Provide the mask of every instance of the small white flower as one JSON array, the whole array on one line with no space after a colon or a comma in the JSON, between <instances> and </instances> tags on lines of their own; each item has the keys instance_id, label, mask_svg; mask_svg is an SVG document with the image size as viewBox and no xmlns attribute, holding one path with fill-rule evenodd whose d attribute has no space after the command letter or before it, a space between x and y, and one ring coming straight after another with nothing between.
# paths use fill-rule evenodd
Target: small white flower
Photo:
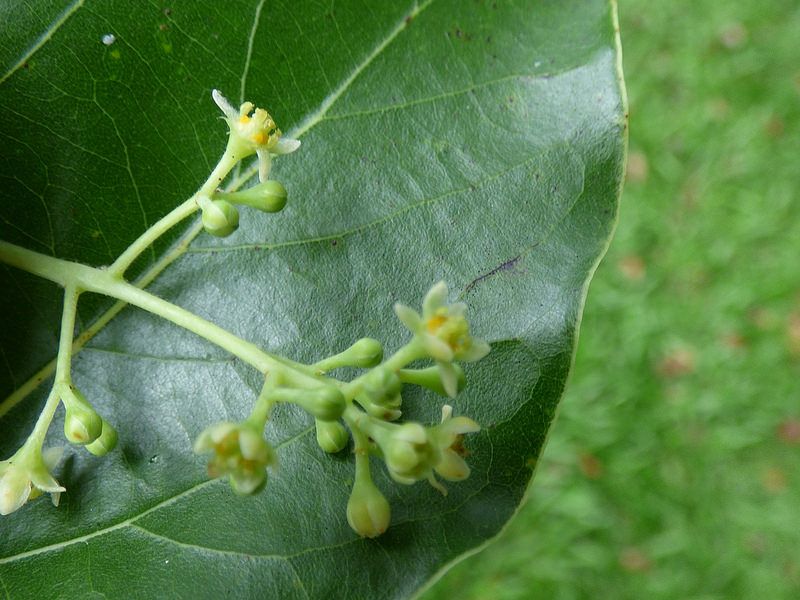
<instances>
[{"instance_id":1,"label":"small white flower","mask_svg":"<svg viewBox=\"0 0 800 600\"><path fill-rule=\"evenodd\" d=\"M299 140L283 137L281 132L268 112L261 108L256 108L252 102L244 102L237 111L225 97L216 88L212 92L212 98L223 113L230 129L229 148L241 159L256 153L259 160L259 179L262 183L267 180L271 165L271 155L288 154L298 149L301 143Z\"/></svg>"},{"instance_id":2,"label":"small white flower","mask_svg":"<svg viewBox=\"0 0 800 600\"><path fill-rule=\"evenodd\" d=\"M465 416L452 417L452 408L449 404L442 407L442 423L434 428L433 435L441 453L441 459L434 468L437 474L450 481L460 481L466 479L470 473L470 468L462 457L463 449L461 445L461 439L465 433L473 433L479 431L480 427L477 423Z\"/></svg>"},{"instance_id":3,"label":"small white flower","mask_svg":"<svg viewBox=\"0 0 800 600\"><path fill-rule=\"evenodd\" d=\"M43 493L50 493L54 506L58 506L61 492L66 490L52 477L50 470L59 462L63 448L51 448L43 452L38 448L23 446L17 453L8 460L0 462L0 515L7 515L17 510L29 500L37 497Z\"/></svg>"},{"instance_id":4,"label":"small white flower","mask_svg":"<svg viewBox=\"0 0 800 600\"><path fill-rule=\"evenodd\" d=\"M235 492L245 495L253 494L263 488L267 480L267 467L276 464L275 451L270 447L257 427L246 421L242 423L223 422L211 426L202 432L195 442L194 449L196 453L212 452L212 456L208 464L208 473L212 477L228 476L231 485Z\"/></svg>"},{"instance_id":5,"label":"small white flower","mask_svg":"<svg viewBox=\"0 0 800 600\"><path fill-rule=\"evenodd\" d=\"M422 316L410 307L397 303L394 308L398 317L405 326L420 339L425 350L437 363L445 391L452 397L456 396L458 385L458 375L452 364L453 360L472 362L484 357L490 350L489 344L482 340L472 337L469 332L469 325L465 317L466 307L465 303L446 304L448 289L444 282L439 282L424 296Z\"/></svg>"}]
</instances>

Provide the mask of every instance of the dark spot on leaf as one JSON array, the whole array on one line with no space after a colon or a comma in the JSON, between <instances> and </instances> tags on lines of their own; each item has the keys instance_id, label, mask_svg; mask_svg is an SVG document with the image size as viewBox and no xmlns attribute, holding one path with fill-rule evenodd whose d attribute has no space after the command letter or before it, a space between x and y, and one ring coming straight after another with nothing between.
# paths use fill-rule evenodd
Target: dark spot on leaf
<instances>
[{"instance_id":1,"label":"dark spot on leaf","mask_svg":"<svg viewBox=\"0 0 800 600\"><path fill-rule=\"evenodd\" d=\"M168 7L163 9L163 14L168 17L172 14L172 9Z\"/></svg>"},{"instance_id":2,"label":"dark spot on leaf","mask_svg":"<svg viewBox=\"0 0 800 600\"><path fill-rule=\"evenodd\" d=\"M515 266L521 258L521 255L517 255L511 259L506 261L482 275L476 278L467 285L464 291L464 294L468 294L476 285L484 280L502 272L513 270Z\"/></svg>"}]
</instances>

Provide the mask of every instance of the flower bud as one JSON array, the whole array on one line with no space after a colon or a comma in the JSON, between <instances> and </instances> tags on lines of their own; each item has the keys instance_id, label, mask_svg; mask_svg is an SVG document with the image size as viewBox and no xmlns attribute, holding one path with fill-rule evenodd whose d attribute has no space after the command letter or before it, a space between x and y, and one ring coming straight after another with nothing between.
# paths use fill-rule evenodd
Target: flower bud
<instances>
[{"instance_id":1,"label":"flower bud","mask_svg":"<svg viewBox=\"0 0 800 600\"><path fill-rule=\"evenodd\" d=\"M392 408L396 408L400 406L402 399L400 394L402 387L402 383L395 372L387 368L376 368L365 376L361 395L373 403Z\"/></svg>"},{"instance_id":2,"label":"flower bud","mask_svg":"<svg viewBox=\"0 0 800 600\"><path fill-rule=\"evenodd\" d=\"M92 442L86 445L87 450L94 455L100 457L105 455L116 447L117 441L118 439L116 430L106 421L102 419L102 431L99 437Z\"/></svg>"},{"instance_id":3,"label":"flower bud","mask_svg":"<svg viewBox=\"0 0 800 600\"><path fill-rule=\"evenodd\" d=\"M228 202L224 200L214 200L204 204L202 210L202 221L204 229L209 233L218 237L225 237L233 233L238 228L239 222L239 215L237 210Z\"/></svg>"},{"instance_id":4,"label":"flower bud","mask_svg":"<svg viewBox=\"0 0 800 600\"><path fill-rule=\"evenodd\" d=\"M355 399L363 409L371 416L384 421L394 421L398 419L402 416L402 411L391 406L378 404L373 402L368 398L360 396Z\"/></svg>"},{"instance_id":5,"label":"flower bud","mask_svg":"<svg viewBox=\"0 0 800 600\"><path fill-rule=\"evenodd\" d=\"M261 491L266 487L268 476L266 470L245 473L235 472L230 474L229 478L229 482L232 489L236 494L242 496L255 494Z\"/></svg>"},{"instance_id":6,"label":"flower bud","mask_svg":"<svg viewBox=\"0 0 800 600\"><path fill-rule=\"evenodd\" d=\"M316 363L314 367L323 372L343 367L354 367L367 368L376 366L383 360L383 348L379 341L371 338L362 338L345 350L338 354L334 355Z\"/></svg>"},{"instance_id":7,"label":"flower bud","mask_svg":"<svg viewBox=\"0 0 800 600\"><path fill-rule=\"evenodd\" d=\"M68 441L77 444L88 444L93 442L101 435L103 422L101 418L88 402L81 392L71 386L65 386L60 395L66 409L64 425L64 434Z\"/></svg>"},{"instance_id":8,"label":"flower bud","mask_svg":"<svg viewBox=\"0 0 800 600\"><path fill-rule=\"evenodd\" d=\"M19 509L28 499L31 494L32 486L29 475L25 470L20 468L10 467L5 472L0 478L0 515L7 515Z\"/></svg>"},{"instance_id":9,"label":"flower bud","mask_svg":"<svg viewBox=\"0 0 800 600\"><path fill-rule=\"evenodd\" d=\"M277 401L295 403L318 419L324 421L335 421L340 418L345 409L345 399L341 392L331 384L313 389L307 389L282 387L274 388L270 393L272 398Z\"/></svg>"},{"instance_id":10,"label":"flower bud","mask_svg":"<svg viewBox=\"0 0 800 600\"><path fill-rule=\"evenodd\" d=\"M389 503L377 487L367 477L356 480L347 505L347 519L352 529L362 537L374 538L386 531L390 523L391 513Z\"/></svg>"},{"instance_id":11,"label":"flower bud","mask_svg":"<svg viewBox=\"0 0 800 600\"><path fill-rule=\"evenodd\" d=\"M241 423L222 422L210 426L199 435L194 446L195 452L199 453L212 452L212 456L208 464L208 472L211 477L228 476L230 484L235 493L242 495L252 494L263 489L267 481L267 468L276 463L276 456L274 451L265 440L260 427L255 426L250 422L246 421Z\"/></svg>"},{"instance_id":12,"label":"flower bud","mask_svg":"<svg viewBox=\"0 0 800 600\"><path fill-rule=\"evenodd\" d=\"M349 439L349 435L343 426L337 421L324 421L317 419L315 423L316 427L316 435L317 443L323 451L333 454L338 452L345 448Z\"/></svg>"},{"instance_id":13,"label":"flower bud","mask_svg":"<svg viewBox=\"0 0 800 600\"><path fill-rule=\"evenodd\" d=\"M377 440L383 452L386 465L392 477L401 482L418 480L427 476L431 469L439 461L439 454L433 445L425 428L419 424L411 422L398 426L388 436Z\"/></svg>"},{"instance_id":14,"label":"flower bud","mask_svg":"<svg viewBox=\"0 0 800 600\"><path fill-rule=\"evenodd\" d=\"M219 191L214 194L214 197L235 204L248 206L264 212L273 213L281 211L286 204L287 198L287 192L284 186L280 182L273 180L269 180L244 190L235 192L225 192Z\"/></svg>"},{"instance_id":15,"label":"flower bud","mask_svg":"<svg viewBox=\"0 0 800 600\"><path fill-rule=\"evenodd\" d=\"M434 366L423 369L402 369L397 373L401 382L425 387L443 396L449 396L442 383L439 366ZM463 371L459 365L453 363L452 367L456 373L457 377L457 385L456 392L459 393L463 390L466 384L466 380Z\"/></svg>"},{"instance_id":16,"label":"flower bud","mask_svg":"<svg viewBox=\"0 0 800 600\"><path fill-rule=\"evenodd\" d=\"M372 338L361 338L352 345L346 352L351 362L351 366L366 368L377 366L383 358L383 348L379 341Z\"/></svg>"}]
</instances>

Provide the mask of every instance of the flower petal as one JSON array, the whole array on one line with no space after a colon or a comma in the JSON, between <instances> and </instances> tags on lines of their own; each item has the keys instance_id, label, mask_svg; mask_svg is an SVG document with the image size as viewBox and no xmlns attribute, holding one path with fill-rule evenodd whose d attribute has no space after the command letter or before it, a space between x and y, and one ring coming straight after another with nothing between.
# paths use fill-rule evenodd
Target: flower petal
<instances>
[{"instance_id":1,"label":"flower petal","mask_svg":"<svg viewBox=\"0 0 800 600\"><path fill-rule=\"evenodd\" d=\"M67 490L55 480L51 474L43 469L36 469L30 473L32 482L35 487L41 491L50 493L57 492L63 492Z\"/></svg>"},{"instance_id":2,"label":"flower petal","mask_svg":"<svg viewBox=\"0 0 800 600\"><path fill-rule=\"evenodd\" d=\"M0 479L0 515L7 515L19 509L28 499L31 493L32 486L27 473L24 469L10 467Z\"/></svg>"},{"instance_id":3,"label":"flower petal","mask_svg":"<svg viewBox=\"0 0 800 600\"><path fill-rule=\"evenodd\" d=\"M467 307L466 303L460 302L459 302L448 305L448 315L452 318L463 318L466 313Z\"/></svg>"},{"instance_id":4,"label":"flower petal","mask_svg":"<svg viewBox=\"0 0 800 600\"><path fill-rule=\"evenodd\" d=\"M440 281L431 288L426 295L423 301L423 316L427 318L433 315L436 311L436 310L444 305L448 294L448 288L444 281Z\"/></svg>"},{"instance_id":5,"label":"flower petal","mask_svg":"<svg viewBox=\"0 0 800 600\"><path fill-rule=\"evenodd\" d=\"M242 475L232 473L230 476L230 484L235 493L242 495L250 495L260 490L266 484L267 478L266 470L254 474Z\"/></svg>"},{"instance_id":6,"label":"flower petal","mask_svg":"<svg viewBox=\"0 0 800 600\"><path fill-rule=\"evenodd\" d=\"M64 452L64 446L55 446L42 450L42 458L44 463L48 470L53 470L57 465L59 463Z\"/></svg>"},{"instance_id":7,"label":"flower petal","mask_svg":"<svg viewBox=\"0 0 800 600\"><path fill-rule=\"evenodd\" d=\"M416 311L409 307L400 303L396 303L394 306L394 311L399 319L411 332L416 334L423 326L422 318Z\"/></svg>"},{"instance_id":8,"label":"flower petal","mask_svg":"<svg viewBox=\"0 0 800 600\"><path fill-rule=\"evenodd\" d=\"M430 357L438 361L446 362L450 362L454 359L453 351L447 343L435 336L426 333L423 337L423 347Z\"/></svg>"},{"instance_id":9,"label":"flower petal","mask_svg":"<svg viewBox=\"0 0 800 600\"><path fill-rule=\"evenodd\" d=\"M470 468L463 458L450 448L443 450L440 462L435 467L435 471L444 478L450 481L461 481L468 478L470 474Z\"/></svg>"},{"instance_id":10,"label":"flower petal","mask_svg":"<svg viewBox=\"0 0 800 600\"><path fill-rule=\"evenodd\" d=\"M436 480L435 476L432 472L428 475L427 479L431 486L441 493L443 496L447 496L448 493L447 488Z\"/></svg>"},{"instance_id":11,"label":"flower petal","mask_svg":"<svg viewBox=\"0 0 800 600\"><path fill-rule=\"evenodd\" d=\"M259 167L259 182L263 183L268 180L269 175L271 168L271 159L269 151L264 148L257 148L256 151L258 157Z\"/></svg>"},{"instance_id":12,"label":"flower petal","mask_svg":"<svg viewBox=\"0 0 800 600\"><path fill-rule=\"evenodd\" d=\"M425 429L420 423L410 422L400 426L393 432L392 437L396 439L416 444L422 444L426 443L428 439Z\"/></svg>"},{"instance_id":13,"label":"flower petal","mask_svg":"<svg viewBox=\"0 0 800 600\"><path fill-rule=\"evenodd\" d=\"M271 152L278 155L287 154L291 153L295 151L299 148L301 144L300 140L289 138L280 138L276 144L272 147Z\"/></svg>"},{"instance_id":14,"label":"flower petal","mask_svg":"<svg viewBox=\"0 0 800 600\"><path fill-rule=\"evenodd\" d=\"M446 423L440 426L449 434L454 434L456 435L468 433L474 433L480 431L480 425L473 420L463 415L451 419Z\"/></svg>"},{"instance_id":15,"label":"flower petal","mask_svg":"<svg viewBox=\"0 0 800 600\"><path fill-rule=\"evenodd\" d=\"M438 361L437 365L439 369L440 376L445 392L452 398L456 396L458 392L458 376L455 369L451 363L447 362Z\"/></svg>"},{"instance_id":16,"label":"flower petal","mask_svg":"<svg viewBox=\"0 0 800 600\"><path fill-rule=\"evenodd\" d=\"M486 356L491 351L491 346L486 342L482 340L473 338L469 348L459 354L458 359L467 362L474 362Z\"/></svg>"},{"instance_id":17,"label":"flower petal","mask_svg":"<svg viewBox=\"0 0 800 600\"><path fill-rule=\"evenodd\" d=\"M212 97L214 101L226 117L234 122L238 117L239 113L222 94L218 89L212 89Z\"/></svg>"}]
</instances>

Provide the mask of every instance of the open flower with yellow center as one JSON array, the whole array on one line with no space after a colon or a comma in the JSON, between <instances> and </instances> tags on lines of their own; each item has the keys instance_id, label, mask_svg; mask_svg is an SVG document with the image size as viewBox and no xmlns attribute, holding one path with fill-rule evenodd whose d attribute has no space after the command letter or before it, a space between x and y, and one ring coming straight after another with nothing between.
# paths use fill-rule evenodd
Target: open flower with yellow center
<instances>
[{"instance_id":1,"label":"open flower with yellow center","mask_svg":"<svg viewBox=\"0 0 800 600\"><path fill-rule=\"evenodd\" d=\"M440 459L433 469L442 477L450 481L460 481L466 479L470 473L470 469L463 457L465 453L462 443L463 434L478 432L481 428L475 421L464 416L452 417L453 407L445 404L442 408L442 420L441 424L433 428L431 435L440 451Z\"/></svg>"},{"instance_id":2,"label":"open flower with yellow center","mask_svg":"<svg viewBox=\"0 0 800 600\"><path fill-rule=\"evenodd\" d=\"M394 308L398 317L403 323L421 342L427 354L437 362L445 391L452 397L456 395L458 387L458 374L453 365L453 361L473 362L483 358L490 350L489 344L482 340L474 338L469 334L469 325L465 317L466 307L465 303L446 304L448 289L444 282L438 282L427 294L423 302L423 311L421 315L409 307L398 303Z\"/></svg>"},{"instance_id":3,"label":"open flower with yellow center","mask_svg":"<svg viewBox=\"0 0 800 600\"><path fill-rule=\"evenodd\" d=\"M202 432L195 442L194 449L197 454L211 452L212 456L208 464L208 472L211 477L229 476L230 483L234 491L243 495L252 494L263 488L267 480L267 467L276 464L276 457L274 451L267 443L257 426L247 421L241 423L222 422L211 426Z\"/></svg>"},{"instance_id":4,"label":"open flower with yellow center","mask_svg":"<svg viewBox=\"0 0 800 600\"><path fill-rule=\"evenodd\" d=\"M259 179L262 183L267 180L271 166L271 155L287 154L293 152L299 148L301 141L294 139L282 137L282 133L266 109L256 108L252 102L244 102L237 111L233 106L216 88L212 93L213 99L224 115L230 130L230 135L227 150L240 160L256 153L259 160Z\"/></svg>"},{"instance_id":5,"label":"open flower with yellow center","mask_svg":"<svg viewBox=\"0 0 800 600\"><path fill-rule=\"evenodd\" d=\"M452 417L453 408L446 404L442 409L442 422L434 427L425 427L418 423L410 422L399 425L373 419L364 423L366 431L379 448L390 475L397 482L408 485L426 478L431 485L443 493L447 490L436 480L435 473L450 481L458 481L468 478L470 470L463 457L462 439L464 434L477 432L481 429L476 422L464 416Z\"/></svg>"},{"instance_id":6,"label":"open flower with yellow center","mask_svg":"<svg viewBox=\"0 0 800 600\"><path fill-rule=\"evenodd\" d=\"M0 462L0 515L6 515L17 510L29 500L37 497L45 493L50 493L54 506L58 506L60 494L66 490L53 478L50 471L58 464L64 448L50 448L42 452L38 446L25 445L13 456L7 460Z\"/></svg>"}]
</instances>

